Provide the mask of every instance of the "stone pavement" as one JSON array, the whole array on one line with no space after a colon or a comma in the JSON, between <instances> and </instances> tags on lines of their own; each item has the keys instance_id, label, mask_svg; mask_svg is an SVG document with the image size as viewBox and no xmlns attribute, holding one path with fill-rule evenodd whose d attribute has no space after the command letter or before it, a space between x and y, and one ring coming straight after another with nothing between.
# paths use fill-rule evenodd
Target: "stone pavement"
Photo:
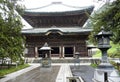
<instances>
[{"instance_id":1,"label":"stone pavement","mask_svg":"<svg viewBox=\"0 0 120 82\"><path fill-rule=\"evenodd\" d=\"M55 82L55 80L57 76L59 70L59 66L54 66L50 68L44 68L38 67L26 73L25 73L18 77L14 79L7 81L8 82Z\"/></svg>"},{"instance_id":2,"label":"stone pavement","mask_svg":"<svg viewBox=\"0 0 120 82\"><path fill-rule=\"evenodd\" d=\"M71 70L70 69L69 65L61 65L61 67L57 76L56 81L57 82L66 82L67 81L66 78L69 77L73 77L72 74Z\"/></svg>"},{"instance_id":3,"label":"stone pavement","mask_svg":"<svg viewBox=\"0 0 120 82\"><path fill-rule=\"evenodd\" d=\"M27 68L13 73L6 75L6 77L1 79L0 78L0 82L55 82L56 78L59 78L57 76L61 65L62 66L64 67L65 66L67 67L64 68L65 70L66 71L70 68L68 66L71 65L72 65L73 67L74 63L53 63L51 68L42 68L38 67L41 65L37 63L33 63L35 64L31 64L31 66ZM90 65L90 63L82 63L79 65ZM64 75L67 75L68 73L69 72L63 72Z\"/></svg>"},{"instance_id":4,"label":"stone pavement","mask_svg":"<svg viewBox=\"0 0 120 82\"><path fill-rule=\"evenodd\" d=\"M38 65L32 64L31 66L25 69L12 73L5 76L5 78L0 79L0 82L6 82L11 79L13 79L21 75L26 72L31 71L31 70L36 68L40 66Z\"/></svg>"}]
</instances>

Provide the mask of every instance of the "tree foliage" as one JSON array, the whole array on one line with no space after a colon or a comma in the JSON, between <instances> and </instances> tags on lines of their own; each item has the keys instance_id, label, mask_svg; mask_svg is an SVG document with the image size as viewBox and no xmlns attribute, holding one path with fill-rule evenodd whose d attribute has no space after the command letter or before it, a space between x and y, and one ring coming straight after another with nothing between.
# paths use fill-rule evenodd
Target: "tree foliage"
<instances>
[{"instance_id":1,"label":"tree foliage","mask_svg":"<svg viewBox=\"0 0 120 82\"><path fill-rule=\"evenodd\" d=\"M23 26L20 19L19 15L16 13L15 8L15 4L13 0L0 0L0 56L1 58L8 57L11 59L13 60L11 61L18 61L16 60L21 59L21 56L24 49L23 45L24 39L21 33L21 30Z\"/></svg>"},{"instance_id":2,"label":"tree foliage","mask_svg":"<svg viewBox=\"0 0 120 82\"><path fill-rule=\"evenodd\" d=\"M92 20L91 24L93 28L93 32L92 30L90 37L89 35L90 41L90 42L95 43L96 42L94 38L94 35L98 33L100 30L101 26L103 26L104 27L106 31L112 31L113 35L114 36L110 39L115 43L120 43L120 0L117 0L109 4L107 3L101 8L97 11L95 13L92 17L91 15L91 22Z\"/></svg>"}]
</instances>

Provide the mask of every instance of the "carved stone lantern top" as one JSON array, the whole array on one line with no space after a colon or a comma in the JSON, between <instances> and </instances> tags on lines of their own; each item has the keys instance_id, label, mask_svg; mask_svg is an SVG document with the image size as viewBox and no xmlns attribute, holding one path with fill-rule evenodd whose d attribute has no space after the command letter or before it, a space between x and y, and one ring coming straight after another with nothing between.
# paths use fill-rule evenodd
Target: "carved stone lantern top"
<instances>
[{"instance_id":1,"label":"carved stone lantern top","mask_svg":"<svg viewBox=\"0 0 120 82\"><path fill-rule=\"evenodd\" d=\"M110 36L112 36L112 33L109 31L105 31L103 26L102 28L101 26L101 31L96 35L95 36L98 42L98 48L110 48Z\"/></svg>"},{"instance_id":2,"label":"carved stone lantern top","mask_svg":"<svg viewBox=\"0 0 120 82\"><path fill-rule=\"evenodd\" d=\"M43 48L42 46L39 50L47 51L52 50L51 47L48 46L47 41L43 46Z\"/></svg>"}]
</instances>

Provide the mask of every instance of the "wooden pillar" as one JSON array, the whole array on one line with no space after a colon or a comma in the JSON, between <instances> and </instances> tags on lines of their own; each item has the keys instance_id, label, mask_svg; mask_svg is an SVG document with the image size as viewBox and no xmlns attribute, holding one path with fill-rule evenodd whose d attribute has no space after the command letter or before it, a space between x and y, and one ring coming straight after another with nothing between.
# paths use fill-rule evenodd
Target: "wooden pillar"
<instances>
[{"instance_id":1,"label":"wooden pillar","mask_svg":"<svg viewBox=\"0 0 120 82\"><path fill-rule=\"evenodd\" d=\"M91 48L88 48L88 56L91 56Z\"/></svg>"},{"instance_id":2,"label":"wooden pillar","mask_svg":"<svg viewBox=\"0 0 120 82\"><path fill-rule=\"evenodd\" d=\"M64 58L64 48L62 44L61 49L61 57Z\"/></svg>"},{"instance_id":3,"label":"wooden pillar","mask_svg":"<svg viewBox=\"0 0 120 82\"><path fill-rule=\"evenodd\" d=\"M38 47L35 47L35 56L37 59L38 55Z\"/></svg>"},{"instance_id":4,"label":"wooden pillar","mask_svg":"<svg viewBox=\"0 0 120 82\"><path fill-rule=\"evenodd\" d=\"M75 51L76 53L75 47L74 45L73 48L73 57L75 57Z\"/></svg>"},{"instance_id":5,"label":"wooden pillar","mask_svg":"<svg viewBox=\"0 0 120 82\"><path fill-rule=\"evenodd\" d=\"M63 57L62 56L62 47L59 47L59 58Z\"/></svg>"},{"instance_id":6,"label":"wooden pillar","mask_svg":"<svg viewBox=\"0 0 120 82\"><path fill-rule=\"evenodd\" d=\"M51 49L49 52L49 58L51 58Z\"/></svg>"}]
</instances>

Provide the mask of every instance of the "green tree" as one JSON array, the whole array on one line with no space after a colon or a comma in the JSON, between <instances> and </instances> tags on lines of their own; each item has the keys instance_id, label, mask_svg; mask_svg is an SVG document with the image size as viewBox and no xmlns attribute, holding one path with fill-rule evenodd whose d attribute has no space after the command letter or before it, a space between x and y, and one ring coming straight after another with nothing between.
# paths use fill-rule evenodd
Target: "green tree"
<instances>
[{"instance_id":1,"label":"green tree","mask_svg":"<svg viewBox=\"0 0 120 82\"><path fill-rule=\"evenodd\" d=\"M16 0L0 0L0 57L2 58L8 57L13 60L10 62L14 61L21 60L23 59L21 57L24 49L23 42L24 44L24 39L21 33L21 30L23 26L21 22L21 20L18 14L16 13L15 8L16 10L15 3L14 1L18 1Z\"/></svg>"},{"instance_id":2,"label":"green tree","mask_svg":"<svg viewBox=\"0 0 120 82\"><path fill-rule=\"evenodd\" d=\"M114 36L110 39L115 43L120 43L120 0L117 0L109 4L107 3L101 8L97 11L95 13L92 17L91 15L91 25L93 29L93 32L92 30L90 37L89 35L90 41L90 42L95 43L96 43L94 36L96 34L100 31L101 26L103 26L104 27L106 31L112 31L113 35Z\"/></svg>"}]
</instances>

